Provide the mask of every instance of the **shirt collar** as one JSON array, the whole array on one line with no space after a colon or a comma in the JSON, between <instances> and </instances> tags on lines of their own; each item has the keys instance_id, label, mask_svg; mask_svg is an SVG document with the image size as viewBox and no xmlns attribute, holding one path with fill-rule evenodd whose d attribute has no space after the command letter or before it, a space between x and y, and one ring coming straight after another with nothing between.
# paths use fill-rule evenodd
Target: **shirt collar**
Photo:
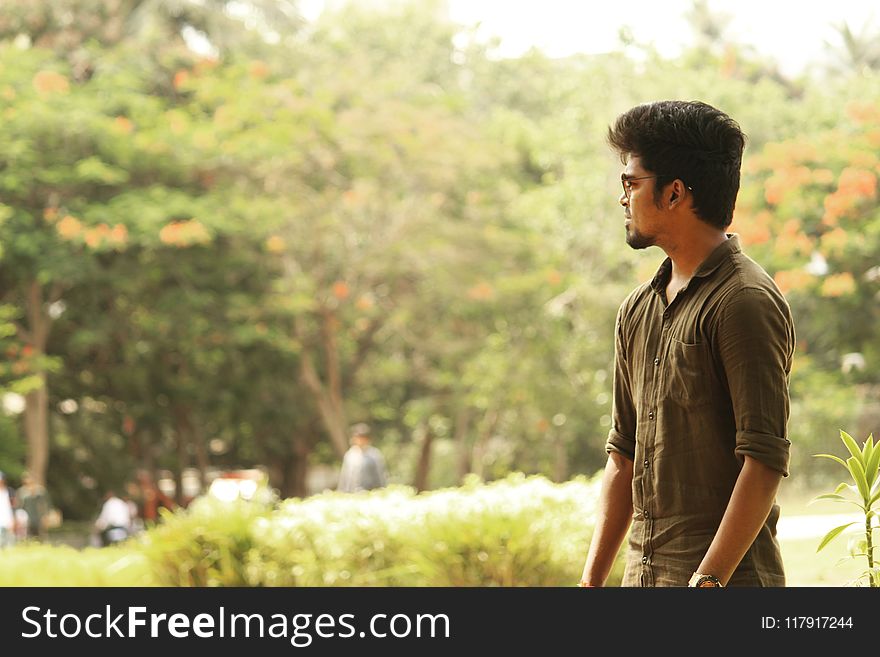
<instances>
[{"instance_id":1,"label":"shirt collar","mask_svg":"<svg viewBox=\"0 0 880 657\"><path fill-rule=\"evenodd\" d=\"M741 252L738 233L729 233L725 241L716 247L698 267L691 278L708 277L725 261L732 255ZM661 264L650 284L653 289L659 293L665 293L665 288L671 274L672 262L668 256Z\"/></svg>"}]
</instances>

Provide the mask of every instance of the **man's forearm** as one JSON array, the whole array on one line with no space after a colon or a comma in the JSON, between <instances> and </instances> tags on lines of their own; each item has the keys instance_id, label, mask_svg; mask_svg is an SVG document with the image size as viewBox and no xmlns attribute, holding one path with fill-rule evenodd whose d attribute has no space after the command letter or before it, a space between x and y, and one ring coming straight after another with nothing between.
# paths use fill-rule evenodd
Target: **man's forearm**
<instances>
[{"instance_id":1,"label":"man's forearm","mask_svg":"<svg viewBox=\"0 0 880 657\"><path fill-rule=\"evenodd\" d=\"M633 462L613 451L609 456L604 473L603 478L596 524L582 575L582 583L591 586L603 586L607 578L632 519L632 490Z\"/></svg>"},{"instance_id":2,"label":"man's forearm","mask_svg":"<svg viewBox=\"0 0 880 657\"><path fill-rule=\"evenodd\" d=\"M701 573L714 575L726 584L757 536L772 507L782 474L747 456L745 460L719 528L697 571Z\"/></svg>"}]
</instances>

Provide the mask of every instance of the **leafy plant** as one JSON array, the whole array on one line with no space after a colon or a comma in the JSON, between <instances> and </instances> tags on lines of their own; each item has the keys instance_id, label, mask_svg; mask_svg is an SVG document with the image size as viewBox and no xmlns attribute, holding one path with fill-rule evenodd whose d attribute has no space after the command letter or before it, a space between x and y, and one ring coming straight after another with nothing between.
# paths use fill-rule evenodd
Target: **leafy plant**
<instances>
[{"instance_id":1,"label":"leafy plant","mask_svg":"<svg viewBox=\"0 0 880 657\"><path fill-rule=\"evenodd\" d=\"M873 525L873 518L878 517L873 505L880 500L880 444L874 445L873 433L869 436L861 449L850 435L840 430L841 439L851 455L846 461L832 454L819 454L814 456L830 459L845 467L851 475L854 485L843 482L838 485L833 493L820 495L811 502L823 500L855 505L863 511L865 536L863 540L858 541L855 548L851 550L850 558L867 557L868 568L859 578L866 578L871 587L880 587L880 567L875 566L873 551L877 548L873 543L873 533L878 527ZM840 534L859 521L854 521L836 527L828 532L818 546L817 552L821 550ZM854 494L855 500L841 495L846 490Z\"/></svg>"}]
</instances>

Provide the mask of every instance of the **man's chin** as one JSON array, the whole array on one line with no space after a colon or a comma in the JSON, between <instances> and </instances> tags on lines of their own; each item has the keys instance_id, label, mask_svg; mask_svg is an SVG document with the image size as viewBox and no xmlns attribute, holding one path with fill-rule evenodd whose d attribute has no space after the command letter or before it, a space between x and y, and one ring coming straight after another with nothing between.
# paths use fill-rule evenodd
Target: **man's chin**
<instances>
[{"instance_id":1,"label":"man's chin","mask_svg":"<svg viewBox=\"0 0 880 657\"><path fill-rule=\"evenodd\" d=\"M641 250L653 246L653 241L651 238L631 229L627 229L626 234L626 244L635 250Z\"/></svg>"}]
</instances>

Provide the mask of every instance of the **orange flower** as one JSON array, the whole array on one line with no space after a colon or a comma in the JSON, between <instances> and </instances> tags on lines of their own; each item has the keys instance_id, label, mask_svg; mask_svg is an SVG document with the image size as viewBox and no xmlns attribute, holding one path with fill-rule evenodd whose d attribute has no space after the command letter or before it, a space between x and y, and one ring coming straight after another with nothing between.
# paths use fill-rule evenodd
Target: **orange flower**
<instances>
[{"instance_id":1,"label":"orange flower","mask_svg":"<svg viewBox=\"0 0 880 657\"><path fill-rule=\"evenodd\" d=\"M87 229L85 235L85 242L90 248L94 249L100 246L103 240L103 237L97 229Z\"/></svg>"},{"instance_id":2,"label":"orange flower","mask_svg":"<svg viewBox=\"0 0 880 657\"><path fill-rule=\"evenodd\" d=\"M286 247L286 242L281 236L273 235L266 240L265 247L268 252L275 254L283 253Z\"/></svg>"},{"instance_id":3,"label":"orange flower","mask_svg":"<svg viewBox=\"0 0 880 657\"><path fill-rule=\"evenodd\" d=\"M333 284L332 291L333 295L339 300L343 300L347 298L350 293L350 289L347 283L343 281L338 281Z\"/></svg>"},{"instance_id":4,"label":"orange flower","mask_svg":"<svg viewBox=\"0 0 880 657\"><path fill-rule=\"evenodd\" d=\"M845 110L847 115L853 122L861 124L876 123L880 123L880 110L875 103L867 101L853 101L848 103Z\"/></svg>"},{"instance_id":5,"label":"orange flower","mask_svg":"<svg viewBox=\"0 0 880 657\"><path fill-rule=\"evenodd\" d=\"M856 290L855 281L851 273L847 272L833 275L826 277L820 289L820 293L824 296L829 297L837 297L850 294Z\"/></svg>"},{"instance_id":6,"label":"orange flower","mask_svg":"<svg viewBox=\"0 0 880 657\"><path fill-rule=\"evenodd\" d=\"M44 96L53 93L68 93L70 86L69 81L65 76L53 71L40 71L33 77L33 85L37 92Z\"/></svg>"},{"instance_id":7,"label":"orange flower","mask_svg":"<svg viewBox=\"0 0 880 657\"><path fill-rule=\"evenodd\" d=\"M552 285L558 285L562 280L562 276L559 271L555 270L550 270L547 274L547 281Z\"/></svg>"},{"instance_id":8,"label":"orange flower","mask_svg":"<svg viewBox=\"0 0 880 657\"><path fill-rule=\"evenodd\" d=\"M263 79L267 77L269 73L269 68L267 64L262 61L256 60L251 62L250 69L250 74L252 78L259 79Z\"/></svg>"},{"instance_id":9,"label":"orange flower","mask_svg":"<svg viewBox=\"0 0 880 657\"><path fill-rule=\"evenodd\" d=\"M159 237L161 242L165 244L183 247L204 243L210 241L210 236L206 228L196 218L188 221L177 221L169 223L160 230Z\"/></svg>"},{"instance_id":10,"label":"orange flower","mask_svg":"<svg viewBox=\"0 0 880 657\"><path fill-rule=\"evenodd\" d=\"M109 240L117 245L123 245L127 242L128 236L128 231L126 226L122 224L115 224L110 234Z\"/></svg>"},{"instance_id":11,"label":"orange flower","mask_svg":"<svg viewBox=\"0 0 880 657\"><path fill-rule=\"evenodd\" d=\"M774 276L774 280L781 291L785 294L807 288L812 284L814 277L804 270L788 270L784 271L778 271Z\"/></svg>"},{"instance_id":12,"label":"orange flower","mask_svg":"<svg viewBox=\"0 0 880 657\"><path fill-rule=\"evenodd\" d=\"M44 209L43 216L47 222L52 223L57 219L58 215L58 209L55 207L48 207Z\"/></svg>"},{"instance_id":13,"label":"orange flower","mask_svg":"<svg viewBox=\"0 0 880 657\"><path fill-rule=\"evenodd\" d=\"M367 311L373 308L375 304L372 298L366 295L361 295L358 299L356 303L356 309L363 311Z\"/></svg>"},{"instance_id":14,"label":"orange flower","mask_svg":"<svg viewBox=\"0 0 880 657\"><path fill-rule=\"evenodd\" d=\"M82 225L80 221L71 215L67 215L56 225L56 229L60 236L65 239L72 239L77 236L82 232Z\"/></svg>"},{"instance_id":15,"label":"orange flower","mask_svg":"<svg viewBox=\"0 0 880 657\"><path fill-rule=\"evenodd\" d=\"M189 79L189 72L185 70L180 70L175 73L173 80L173 85L176 90L180 90L187 83Z\"/></svg>"},{"instance_id":16,"label":"orange flower","mask_svg":"<svg viewBox=\"0 0 880 657\"><path fill-rule=\"evenodd\" d=\"M122 134L129 134L133 131L134 127L133 123L127 118L122 116L119 116L114 119L114 129L118 132Z\"/></svg>"},{"instance_id":17,"label":"orange flower","mask_svg":"<svg viewBox=\"0 0 880 657\"><path fill-rule=\"evenodd\" d=\"M847 167L841 173L838 185L838 192L842 195L868 198L873 197L876 193L876 177L872 172L864 169L852 167Z\"/></svg>"},{"instance_id":18,"label":"orange flower","mask_svg":"<svg viewBox=\"0 0 880 657\"><path fill-rule=\"evenodd\" d=\"M484 281L470 288L467 293L470 298L476 300L483 301L491 299L494 295L494 288L488 283Z\"/></svg>"}]
</instances>

